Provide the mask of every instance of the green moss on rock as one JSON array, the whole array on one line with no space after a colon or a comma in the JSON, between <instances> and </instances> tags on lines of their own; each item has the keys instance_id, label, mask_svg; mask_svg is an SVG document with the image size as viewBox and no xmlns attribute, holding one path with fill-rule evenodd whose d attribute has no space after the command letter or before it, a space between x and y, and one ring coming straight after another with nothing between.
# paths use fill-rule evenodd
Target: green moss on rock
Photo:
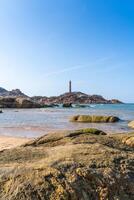
<instances>
[{"instance_id":1,"label":"green moss on rock","mask_svg":"<svg viewBox=\"0 0 134 200\"><path fill-rule=\"evenodd\" d=\"M69 120L72 122L80 122L95 123L109 123L118 122L120 119L118 117L114 116L102 116L88 115L76 115L78 116L74 116Z\"/></svg>"},{"instance_id":2,"label":"green moss on rock","mask_svg":"<svg viewBox=\"0 0 134 200\"><path fill-rule=\"evenodd\" d=\"M86 128L84 129L80 129L73 132L73 131L68 134L67 137L72 137L77 136L83 134L87 134L100 135L108 135L106 133L100 130L93 128Z\"/></svg>"}]
</instances>

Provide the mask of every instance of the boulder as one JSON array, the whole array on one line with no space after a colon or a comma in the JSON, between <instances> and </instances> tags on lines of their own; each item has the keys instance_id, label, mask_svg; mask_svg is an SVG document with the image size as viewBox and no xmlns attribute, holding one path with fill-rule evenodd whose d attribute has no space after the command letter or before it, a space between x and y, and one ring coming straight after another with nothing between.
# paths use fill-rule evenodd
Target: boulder
<instances>
[{"instance_id":1,"label":"boulder","mask_svg":"<svg viewBox=\"0 0 134 200\"><path fill-rule=\"evenodd\" d=\"M83 104L77 104L76 103L75 108L86 108L91 106L84 104Z\"/></svg>"},{"instance_id":2,"label":"boulder","mask_svg":"<svg viewBox=\"0 0 134 200\"><path fill-rule=\"evenodd\" d=\"M15 108L16 106L16 100L15 102L16 99L12 97L0 97L0 108Z\"/></svg>"},{"instance_id":3,"label":"boulder","mask_svg":"<svg viewBox=\"0 0 134 200\"><path fill-rule=\"evenodd\" d=\"M28 98L18 97L19 98L13 97L1 97L0 100L0 108L40 108L41 106L41 105L33 101Z\"/></svg>"},{"instance_id":4,"label":"boulder","mask_svg":"<svg viewBox=\"0 0 134 200\"><path fill-rule=\"evenodd\" d=\"M74 116L69 120L72 122L80 122L95 123L109 123L118 122L120 119L118 117L114 116L96 116L92 115L94 116L88 115L76 115L78 116Z\"/></svg>"},{"instance_id":5,"label":"boulder","mask_svg":"<svg viewBox=\"0 0 134 200\"><path fill-rule=\"evenodd\" d=\"M31 99L25 98L16 98L15 102L16 100L16 108L40 108L41 107L40 104L39 104L35 102L30 100Z\"/></svg>"},{"instance_id":6,"label":"boulder","mask_svg":"<svg viewBox=\"0 0 134 200\"><path fill-rule=\"evenodd\" d=\"M129 135L131 136L124 137L122 141L123 143L131 147L134 147L134 135Z\"/></svg>"},{"instance_id":7,"label":"boulder","mask_svg":"<svg viewBox=\"0 0 134 200\"><path fill-rule=\"evenodd\" d=\"M65 103L61 106L63 106L63 108L71 108L72 107L72 103Z\"/></svg>"},{"instance_id":8,"label":"boulder","mask_svg":"<svg viewBox=\"0 0 134 200\"><path fill-rule=\"evenodd\" d=\"M3 200L48 200L79 200L77 199L86 200L110 200L114 199L125 200L133 200L134 194L134 173L133 169L134 155L134 149L122 142L124 137L128 136L130 134L125 134L100 135L95 132L102 132L98 130L78 130L76 131L69 131L53 133L40 137L25 144L20 147L2 151L0 153L0 199Z\"/></svg>"},{"instance_id":9,"label":"boulder","mask_svg":"<svg viewBox=\"0 0 134 200\"><path fill-rule=\"evenodd\" d=\"M131 121L128 125L129 127L134 128L134 121Z\"/></svg>"}]
</instances>

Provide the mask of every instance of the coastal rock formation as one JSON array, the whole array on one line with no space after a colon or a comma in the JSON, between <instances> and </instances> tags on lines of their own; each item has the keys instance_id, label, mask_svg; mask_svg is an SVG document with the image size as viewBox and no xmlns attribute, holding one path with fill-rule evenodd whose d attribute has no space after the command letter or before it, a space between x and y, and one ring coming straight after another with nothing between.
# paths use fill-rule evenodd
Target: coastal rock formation
<instances>
[{"instance_id":1,"label":"coastal rock formation","mask_svg":"<svg viewBox=\"0 0 134 200\"><path fill-rule=\"evenodd\" d=\"M123 103L118 100L107 100L102 97L103 96L97 95L88 95L81 92L72 92L70 93L66 93L59 96L49 97L32 97L33 100L38 102L39 103L43 104L41 105L50 104L71 104L69 103L76 104L106 104Z\"/></svg>"},{"instance_id":2,"label":"coastal rock formation","mask_svg":"<svg viewBox=\"0 0 134 200\"><path fill-rule=\"evenodd\" d=\"M37 103L47 107L48 104L48 106L58 104L117 104L122 103L122 102L116 99L108 100L99 95L90 95L80 92L70 92L72 93L67 93L57 96L49 97L43 96L45 97L40 96L36 96L32 97L31 98L32 101L37 102ZM23 93L18 89L17 89L10 91L7 90L1 87L0 88L0 97L21 97L28 98L28 96Z\"/></svg>"},{"instance_id":3,"label":"coastal rock formation","mask_svg":"<svg viewBox=\"0 0 134 200\"><path fill-rule=\"evenodd\" d=\"M1 96L8 97L26 97L28 96L23 93L18 89L14 89L10 91L7 90L1 87L0 88L0 96L3 97Z\"/></svg>"},{"instance_id":4,"label":"coastal rock formation","mask_svg":"<svg viewBox=\"0 0 134 200\"><path fill-rule=\"evenodd\" d=\"M134 121L131 121L128 125L129 127L134 128Z\"/></svg>"},{"instance_id":5,"label":"coastal rock formation","mask_svg":"<svg viewBox=\"0 0 134 200\"><path fill-rule=\"evenodd\" d=\"M122 102L117 99L113 99L109 101L111 102L109 103L114 104L121 104Z\"/></svg>"},{"instance_id":6,"label":"coastal rock formation","mask_svg":"<svg viewBox=\"0 0 134 200\"><path fill-rule=\"evenodd\" d=\"M40 104L39 104L35 102L30 99L24 98L16 98L15 100L16 104L16 108L40 108L41 107Z\"/></svg>"},{"instance_id":7,"label":"coastal rock formation","mask_svg":"<svg viewBox=\"0 0 134 200\"><path fill-rule=\"evenodd\" d=\"M40 108L41 106L41 105L35 102L28 98L24 98L20 97L17 98L13 97L0 97L0 108Z\"/></svg>"},{"instance_id":8,"label":"coastal rock formation","mask_svg":"<svg viewBox=\"0 0 134 200\"><path fill-rule=\"evenodd\" d=\"M86 123L84 122L91 123L109 123L118 122L120 119L118 117L114 116L96 116L92 115L94 116L88 115L75 115L77 116L73 116L70 120L72 122L82 122Z\"/></svg>"},{"instance_id":9,"label":"coastal rock formation","mask_svg":"<svg viewBox=\"0 0 134 200\"><path fill-rule=\"evenodd\" d=\"M46 135L32 141L20 147L8 150L0 151L0 199L3 200L32 200L36 199L37 200L79 200L77 199L86 200L105 200L109 199L122 200L133 200L134 194L134 172L133 168L134 160L134 148L123 142L123 138L127 136L134 136L134 134L120 134L106 135L97 130L89 129L84 131L84 130L60 132Z\"/></svg>"},{"instance_id":10,"label":"coastal rock formation","mask_svg":"<svg viewBox=\"0 0 134 200\"><path fill-rule=\"evenodd\" d=\"M70 103L64 103L63 106L65 108L71 108L72 106L72 104Z\"/></svg>"}]
</instances>

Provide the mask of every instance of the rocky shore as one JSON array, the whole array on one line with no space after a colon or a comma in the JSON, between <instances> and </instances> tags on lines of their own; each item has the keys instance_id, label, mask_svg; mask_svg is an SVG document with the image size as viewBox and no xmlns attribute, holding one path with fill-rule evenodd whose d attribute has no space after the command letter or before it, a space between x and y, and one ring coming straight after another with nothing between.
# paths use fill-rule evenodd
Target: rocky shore
<instances>
[{"instance_id":1,"label":"rocky shore","mask_svg":"<svg viewBox=\"0 0 134 200\"><path fill-rule=\"evenodd\" d=\"M0 151L0 199L3 200L35 200L33 199L40 200L79 200L77 199L86 200L111 200L133 200L134 194L134 133L128 134L118 134L108 135L101 131L94 129L83 129L85 130L58 132L46 135L31 141L19 147L7 150Z\"/></svg>"}]
</instances>

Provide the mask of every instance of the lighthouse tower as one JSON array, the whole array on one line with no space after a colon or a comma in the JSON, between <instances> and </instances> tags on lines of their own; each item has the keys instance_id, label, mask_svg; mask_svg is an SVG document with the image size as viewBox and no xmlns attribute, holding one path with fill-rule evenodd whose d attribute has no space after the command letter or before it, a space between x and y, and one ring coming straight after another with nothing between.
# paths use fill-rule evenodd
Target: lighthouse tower
<instances>
[{"instance_id":1,"label":"lighthouse tower","mask_svg":"<svg viewBox=\"0 0 134 200\"><path fill-rule=\"evenodd\" d=\"M69 84L69 93L73 92L72 91L72 83L70 79Z\"/></svg>"}]
</instances>

